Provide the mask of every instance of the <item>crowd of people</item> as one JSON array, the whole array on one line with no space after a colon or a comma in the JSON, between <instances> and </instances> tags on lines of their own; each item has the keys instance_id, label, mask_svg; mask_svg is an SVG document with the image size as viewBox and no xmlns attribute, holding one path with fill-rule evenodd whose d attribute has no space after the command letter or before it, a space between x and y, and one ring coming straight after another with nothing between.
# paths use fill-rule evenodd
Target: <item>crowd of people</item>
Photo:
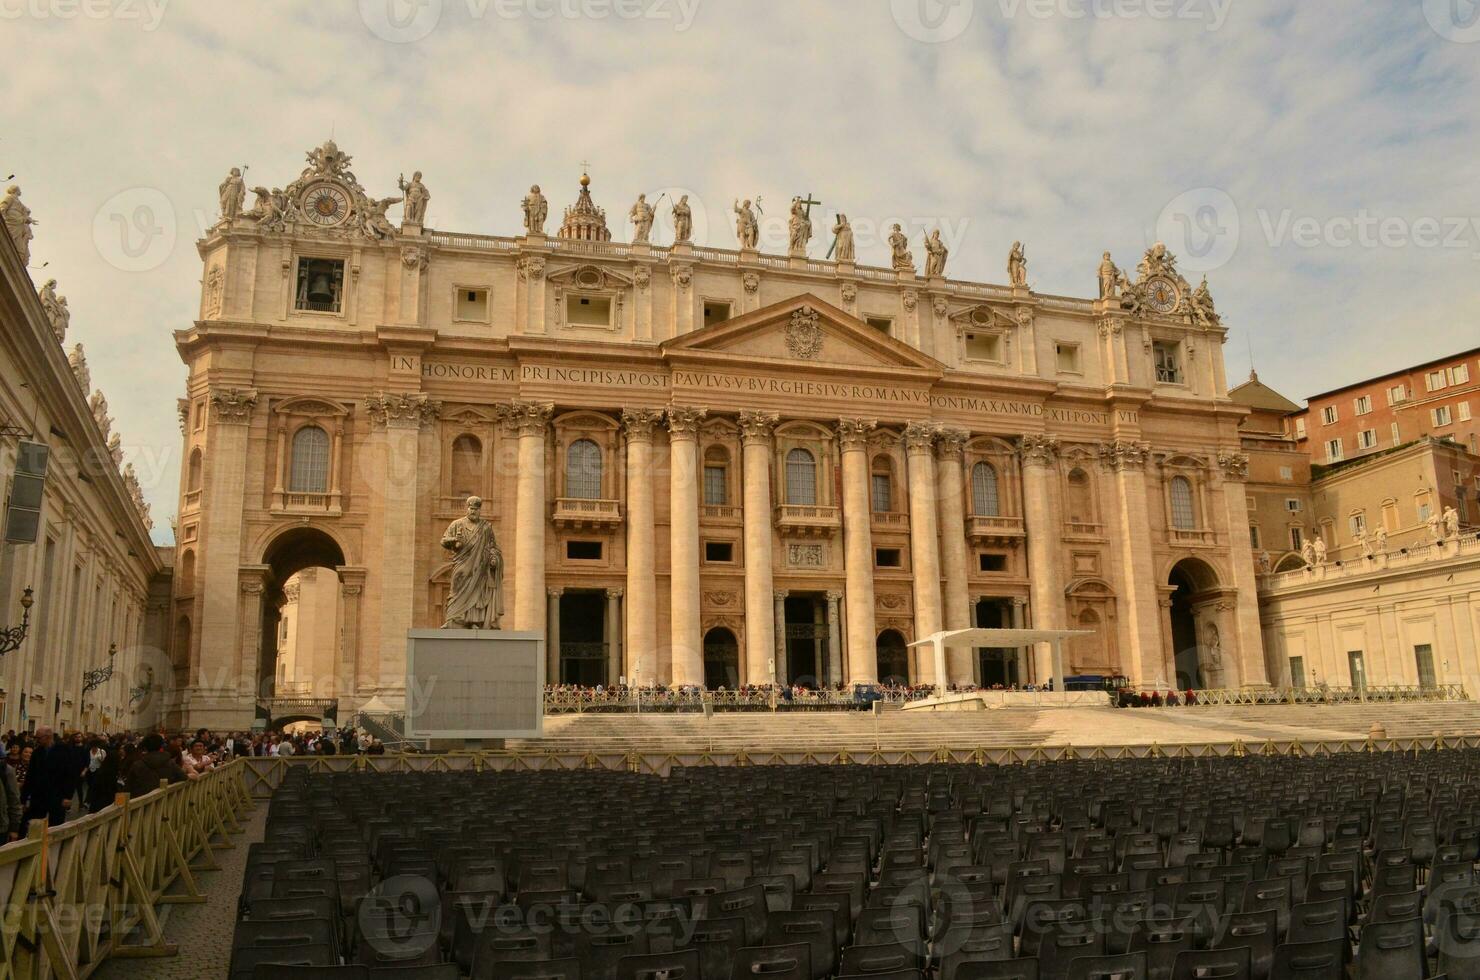
<instances>
[{"instance_id":1,"label":"crowd of people","mask_svg":"<svg viewBox=\"0 0 1480 980\"><path fill-rule=\"evenodd\" d=\"M290 734L278 732L236 732L221 734L202 728L191 735L180 733L94 735L81 732L58 733L44 725L30 732L7 731L0 739L0 813L6 842L23 837L30 820L44 819L54 826L112 804L120 791L136 797L158 788L162 782L171 784L197 778L236 757L355 754L384 755L385 745L364 731L351 728Z\"/></svg>"}]
</instances>

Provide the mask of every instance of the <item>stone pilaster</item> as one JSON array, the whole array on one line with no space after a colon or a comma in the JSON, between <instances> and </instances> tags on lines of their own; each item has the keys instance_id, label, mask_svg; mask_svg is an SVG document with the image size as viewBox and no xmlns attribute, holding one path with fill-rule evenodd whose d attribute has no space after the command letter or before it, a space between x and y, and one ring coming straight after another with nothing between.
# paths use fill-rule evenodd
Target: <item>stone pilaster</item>
<instances>
[{"instance_id":1,"label":"stone pilaster","mask_svg":"<svg viewBox=\"0 0 1480 980\"><path fill-rule=\"evenodd\" d=\"M671 608L670 621L672 658L671 683L675 686L703 684L703 665L700 608L699 541L699 480L697 431L707 412L697 408L671 407L667 412L670 446L670 592Z\"/></svg>"},{"instance_id":2,"label":"stone pilaster","mask_svg":"<svg viewBox=\"0 0 1480 980\"><path fill-rule=\"evenodd\" d=\"M915 638L920 639L941 631L942 625L939 545L934 450L936 427L931 423L913 422L906 427L904 438L906 448L909 488L911 558L913 583ZM936 665L933 657L921 657L919 683L945 683L935 676Z\"/></svg>"},{"instance_id":3,"label":"stone pilaster","mask_svg":"<svg viewBox=\"0 0 1480 980\"><path fill-rule=\"evenodd\" d=\"M622 421L626 436L627 482L626 660L624 669L629 678L641 676L650 680L656 677L657 621L654 496L652 467L653 431L663 418L660 411L644 409L623 410Z\"/></svg>"},{"instance_id":4,"label":"stone pilaster","mask_svg":"<svg viewBox=\"0 0 1480 980\"><path fill-rule=\"evenodd\" d=\"M1122 619L1127 647L1123 666L1134 686L1157 686L1175 680L1162 678L1162 618L1156 605L1157 593L1144 468L1150 457L1150 446L1142 442L1118 441L1100 446L1101 460L1113 474L1118 506L1119 522L1117 547L1121 564Z\"/></svg>"},{"instance_id":5,"label":"stone pilaster","mask_svg":"<svg viewBox=\"0 0 1480 980\"><path fill-rule=\"evenodd\" d=\"M1058 543L1062 523L1052 477L1057 465L1058 443L1056 438L1035 434L1021 436L1018 443L1023 473L1024 512L1033 621L1033 629L1063 629L1065 616L1063 599L1055 558L1060 550ZM1034 656L1034 683L1044 683L1052 674L1052 654L1049 644L1037 644Z\"/></svg>"},{"instance_id":6,"label":"stone pilaster","mask_svg":"<svg viewBox=\"0 0 1480 980\"><path fill-rule=\"evenodd\" d=\"M849 683L876 683L877 677L874 578L868 457L866 450L868 433L876 427L876 421L863 419L841 419L837 425L842 464L843 525L846 594L847 662L845 674Z\"/></svg>"},{"instance_id":7,"label":"stone pilaster","mask_svg":"<svg viewBox=\"0 0 1480 980\"><path fill-rule=\"evenodd\" d=\"M501 418L508 431L516 436L518 468L516 482L514 613L514 630L543 631L545 627L545 539L547 519L546 508L546 441L548 425L553 413L553 405L527 402L515 402L502 408Z\"/></svg>"},{"instance_id":8,"label":"stone pilaster","mask_svg":"<svg viewBox=\"0 0 1480 980\"><path fill-rule=\"evenodd\" d=\"M546 683L557 684L561 683L560 670L561 645L560 626L560 602L564 592L563 588L555 587L546 589L547 604L546 617L547 658L546 665Z\"/></svg>"},{"instance_id":9,"label":"stone pilaster","mask_svg":"<svg viewBox=\"0 0 1480 980\"><path fill-rule=\"evenodd\" d=\"M1222 479L1222 490L1234 588L1238 590L1233 613L1236 625L1238 680L1244 686L1269 684L1263 649L1257 593L1257 576L1252 549L1247 546L1249 521L1246 485L1249 457L1240 453L1222 453L1218 458Z\"/></svg>"},{"instance_id":10,"label":"stone pilaster","mask_svg":"<svg viewBox=\"0 0 1480 980\"><path fill-rule=\"evenodd\" d=\"M607 683L609 687L617 685L623 662L622 649L622 599L625 591L620 588L606 589L607 608L606 612L605 635L608 646L607 669Z\"/></svg>"},{"instance_id":11,"label":"stone pilaster","mask_svg":"<svg viewBox=\"0 0 1480 980\"><path fill-rule=\"evenodd\" d=\"M1020 596L1016 596L1011 598L1011 623L1013 629L1026 629L1027 598ZM1028 681L1028 655L1026 649L1021 646L1014 650L1017 679L1018 686L1022 686Z\"/></svg>"},{"instance_id":12,"label":"stone pilaster","mask_svg":"<svg viewBox=\"0 0 1480 980\"><path fill-rule=\"evenodd\" d=\"M768 665L764 683L785 683L787 670L785 634L785 601L789 594L785 589L773 593L773 632L776 639L771 661Z\"/></svg>"},{"instance_id":13,"label":"stone pilaster","mask_svg":"<svg viewBox=\"0 0 1480 980\"><path fill-rule=\"evenodd\" d=\"M367 570L359 567L342 566L336 569L340 584L339 635L340 645L334 687L330 693L336 697L347 697L357 690L357 677L363 673L367 674L376 668L361 661L366 655L361 638L361 614Z\"/></svg>"},{"instance_id":14,"label":"stone pilaster","mask_svg":"<svg viewBox=\"0 0 1480 980\"><path fill-rule=\"evenodd\" d=\"M769 683L771 657L776 655L777 634L772 613L774 573L771 484L772 434L779 416L757 411L742 411L739 416L742 443L743 511L743 539L745 575L745 683Z\"/></svg>"},{"instance_id":15,"label":"stone pilaster","mask_svg":"<svg viewBox=\"0 0 1480 980\"><path fill-rule=\"evenodd\" d=\"M942 428L937 431L936 456L942 592L943 628L949 630L968 628L972 625L971 608L967 588L969 573L964 520L965 506L963 449L970 436L964 429ZM974 650L961 648L947 651L949 683L972 684L975 677Z\"/></svg>"}]
</instances>

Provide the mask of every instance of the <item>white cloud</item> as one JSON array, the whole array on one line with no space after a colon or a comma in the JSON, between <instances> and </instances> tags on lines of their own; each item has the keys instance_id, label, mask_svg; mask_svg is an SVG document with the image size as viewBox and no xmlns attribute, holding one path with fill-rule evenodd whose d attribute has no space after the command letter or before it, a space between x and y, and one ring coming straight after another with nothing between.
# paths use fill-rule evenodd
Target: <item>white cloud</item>
<instances>
[{"instance_id":1,"label":"white cloud","mask_svg":"<svg viewBox=\"0 0 1480 980\"><path fill-rule=\"evenodd\" d=\"M1285 213L1324 222L1365 213L1406 221L1480 217L1475 46L1442 39L1420 3L1339 5L1233 0L1218 30L1205 18L1032 16L1031 0L975 0L964 34L936 44L915 40L898 27L890 0L699 0L686 31L676 0L390 0L393 13L440 10L425 38L388 44L366 25L382 0L306 4L169 2L153 30L137 0L112 0L116 16L62 18L60 0L0 0L8 51L4 82L11 110L0 146L0 171L15 171L39 220L34 255L71 301L73 325L129 444L160 474L145 489L161 519L174 509L179 448L173 400L185 378L171 335L189 324L198 300L200 220L215 216L215 187L229 166L250 164L249 182L285 183L299 172L303 152L333 132L371 191L390 193L397 173L422 168L433 193L430 224L469 232L513 232L521 193L537 180L559 210L573 195L579 160L592 161L595 197L618 220L640 189L690 187L708 207L713 244L732 245L727 209L732 197L762 195L774 214L792 194L809 191L859 221L913 219L966 229L950 263L958 277L1001 282L1009 242L1027 242L1034 284L1051 293L1089 294L1101 249L1133 267L1167 203L1191 188L1219 187L1237 204L1242 232L1237 253L1209 278L1233 334L1227 352L1231 379L1243 374L1247 333L1265 380L1294 397L1473 344L1480 231L1458 248L1270 245L1260 228ZM103 203L135 187L161 191L173 212L175 242L160 262L143 272L93 233ZM860 242L862 261L884 261L885 245ZM1212 12L1211 0L1178 0L1173 9ZM1096 0L1056 0L1053 10L1089 8ZM619 8L648 16L581 16Z\"/></svg>"}]
</instances>

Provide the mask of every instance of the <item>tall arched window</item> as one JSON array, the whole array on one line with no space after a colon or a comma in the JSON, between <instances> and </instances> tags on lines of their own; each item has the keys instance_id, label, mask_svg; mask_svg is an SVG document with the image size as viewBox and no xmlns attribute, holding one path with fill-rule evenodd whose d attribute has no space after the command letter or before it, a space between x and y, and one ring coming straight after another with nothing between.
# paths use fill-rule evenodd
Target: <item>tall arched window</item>
<instances>
[{"instance_id":1,"label":"tall arched window","mask_svg":"<svg viewBox=\"0 0 1480 980\"><path fill-rule=\"evenodd\" d=\"M202 473L202 451L199 447L192 451L189 459L187 475L187 484L186 488L188 492L193 492L201 489Z\"/></svg>"},{"instance_id":2,"label":"tall arched window","mask_svg":"<svg viewBox=\"0 0 1480 980\"><path fill-rule=\"evenodd\" d=\"M1068 520L1072 523L1090 524L1095 523L1095 513L1090 479L1083 469L1075 467L1067 476L1068 490Z\"/></svg>"},{"instance_id":3,"label":"tall arched window","mask_svg":"<svg viewBox=\"0 0 1480 980\"><path fill-rule=\"evenodd\" d=\"M795 448L788 452L786 459L786 503L796 505L817 505L817 478L815 457L807 449Z\"/></svg>"},{"instance_id":4,"label":"tall arched window","mask_svg":"<svg viewBox=\"0 0 1480 980\"><path fill-rule=\"evenodd\" d=\"M972 490L973 512L974 516L985 516L989 517L1000 516L1000 506L999 489L997 472L991 464L984 461L975 464L972 469Z\"/></svg>"},{"instance_id":5,"label":"tall arched window","mask_svg":"<svg viewBox=\"0 0 1480 980\"><path fill-rule=\"evenodd\" d=\"M887 456L879 455L873 460L871 472L871 504L873 512L882 513L889 513L893 511L892 490L892 464Z\"/></svg>"},{"instance_id":6,"label":"tall arched window","mask_svg":"<svg viewBox=\"0 0 1480 980\"><path fill-rule=\"evenodd\" d=\"M1184 476L1174 476L1170 484L1170 492L1172 524L1176 530L1195 530L1196 522L1192 483Z\"/></svg>"},{"instance_id":7,"label":"tall arched window","mask_svg":"<svg viewBox=\"0 0 1480 980\"><path fill-rule=\"evenodd\" d=\"M291 464L288 490L297 493L328 493L329 450L330 442L328 434L318 426L305 426L295 433L292 440Z\"/></svg>"},{"instance_id":8,"label":"tall arched window","mask_svg":"<svg viewBox=\"0 0 1480 980\"><path fill-rule=\"evenodd\" d=\"M729 453L721 446L711 446L705 452L703 472L703 503L707 506L723 506L728 504L728 471Z\"/></svg>"},{"instance_id":9,"label":"tall arched window","mask_svg":"<svg viewBox=\"0 0 1480 980\"><path fill-rule=\"evenodd\" d=\"M482 444L478 438L469 434L462 434L455 439L452 446L451 463L451 495L461 497L482 495Z\"/></svg>"},{"instance_id":10,"label":"tall arched window","mask_svg":"<svg viewBox=\"0 0 1480 980\"><path fill-rule=\"evenodd\" d=\"M595 442L584 439L571 443L567 451L566 474L566 496L581 499L600 499L602 492L602 459L601 450Z\"/></svg>"}]
</instances>

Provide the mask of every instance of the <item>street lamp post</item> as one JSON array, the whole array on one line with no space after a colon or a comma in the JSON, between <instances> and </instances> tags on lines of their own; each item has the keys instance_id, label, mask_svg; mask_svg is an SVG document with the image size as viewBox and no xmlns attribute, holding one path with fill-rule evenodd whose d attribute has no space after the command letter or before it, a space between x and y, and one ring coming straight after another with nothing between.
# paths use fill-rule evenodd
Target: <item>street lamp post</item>
<instances>
[{"instance_id":1,"label":"street lamp post","mask_svg":"<svg viewBox=\"0 0 1480 980\"><path fill-rule=\"evenodd\" d=\"M116 643L110 643L109 652L109 659L106 665L102 667L84 671L83 678L83 696L107 682L114 674L114 660L117 652Z\"/></svg>"},{"instance_id":2,"label":"street lamp post","mask_svg":"<svg viewBox=\"0 0 1480 980\"><path fill-rule=\"evenodd\" d=\"M0 656L18 649L28 635L30 610L34 601L32 588L24 588L20 603L23 609L23 617L21 623L17 626L0 628Z\"/></svg>"}]
</instances>

